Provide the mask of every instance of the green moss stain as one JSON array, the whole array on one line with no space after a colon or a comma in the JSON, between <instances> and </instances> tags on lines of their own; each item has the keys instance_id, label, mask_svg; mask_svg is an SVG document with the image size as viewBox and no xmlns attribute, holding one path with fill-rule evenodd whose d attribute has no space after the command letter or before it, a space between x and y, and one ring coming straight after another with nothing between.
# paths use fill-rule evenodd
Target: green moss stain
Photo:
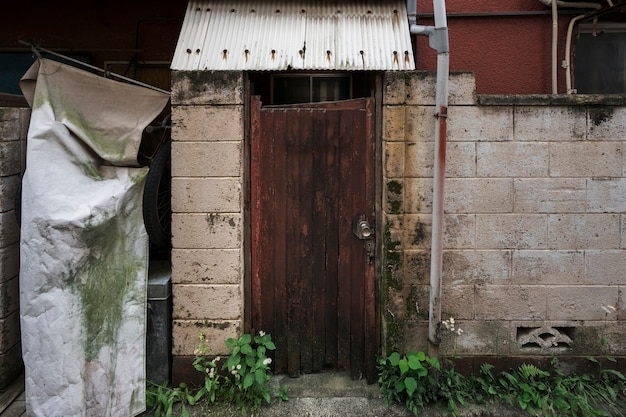
<instances>
[{"instance_id":1,"label":"green moss stain","mask_svg":"<svg viewBox=\"0 0 626 417\"><path fill-rule=\"evenodd\" d=\"M387 182L386 189L387 187L387 206L390 214L400 214L402 209L402 185L400 182L392 180L392 181Z\"/></svg>"},{"instance_id":2,"label":"green moss stain","mask_svg":"<svg viewBox=\"0 0 626 417\"><path fill-rule=\"evenodd\" d=\"M101 180L104 178L97 168L94 165L91 161L87 162L83 162L79 164L80 167L82 172L88 177L95 180Z\"/></svg>"},{"instance_id":3,"label":"green moss stain","mask_svg":"<svg viewBox=\"0 0 626 417\"><path fill-rule=\"evenodd\" d=\"M399 291L402 290L402 283L398 276L399 271L401 271L402 261L402 251L397 250L400 243L392 239L391 233L392 223L387 221L384 228L383 235L382 276L381 294L383 307L383 314L385 322L385 345L387 353L398 350L401 345L402 339L402 320L398 319L391 314L390 301L390 291L395 290Z\"/></svg>"},{"instance_id":4,"label":"green moss stain","mask_svg":"<svg viewBox=\"0 0 626 417\"><path fill-rule=\"evenodd\" d=\"M135 214L132 221L120 215L105 215L97 220L95 218L81 230L80 238L86 248L89 248L89 253L83 265L76 270L70 272L67 281L71 292L78 297L83 329L83 346L87 362L93 361L104 346L114 346L117 342L119 331L124 319L124 305L133 298L143 297L143 294L133 294L139 272L144 266L144 258L136 254L132 237L126 231L126 226L142 219Z\"/></svg>"},{"instance_id":5,"label":"green moss stain","mask_svg":"<svg viewBox=\"0 0 626 417\"><path fill-rule=\"evenodd\" d=\"M402 185L400 182L396 181L389 181L387 184L387 190L388 192L393 194L400 195L402 191Z\"/></svg>"}]
</instances>

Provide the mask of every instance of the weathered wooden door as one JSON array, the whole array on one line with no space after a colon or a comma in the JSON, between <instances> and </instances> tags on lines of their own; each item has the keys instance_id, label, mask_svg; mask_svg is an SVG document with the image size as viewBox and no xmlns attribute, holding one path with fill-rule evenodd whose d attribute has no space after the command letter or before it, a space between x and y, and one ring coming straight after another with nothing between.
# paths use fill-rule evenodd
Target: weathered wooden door
<instances>
[{"instance_id":1,"label":"weathered wooden door","mask_svg":"<svg viewBox=\"0 0 626 417\"><path fill-rule=\"evenodd\" d=\"M258 97L251 98L251 201L252 239L251 249L252 279L251 287L252 327L272 334L277 346L274 361L275 370L294 376L329 368L350 370L353 378L367 377L369 382L374 382L378 335L375 310L374 233L368 236L367 223L373 228L375 224L375 143L373 98L324 103L263 107Z\"/></svg>"}]
</instances>

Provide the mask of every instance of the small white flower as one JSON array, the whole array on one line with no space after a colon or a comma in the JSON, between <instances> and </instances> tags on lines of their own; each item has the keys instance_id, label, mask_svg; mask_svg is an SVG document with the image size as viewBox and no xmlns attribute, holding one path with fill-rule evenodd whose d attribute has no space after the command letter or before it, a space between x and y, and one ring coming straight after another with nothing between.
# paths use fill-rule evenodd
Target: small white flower
<instances>
[{"instance_id":1,"label":"small white flower","mask_svg":"<svg viewBox=\"0 0 626 417\"><path fill-rule=\"evenodd\" d=\"M216 363L220 361L222 359L220 358L222 357L218 356L214 359L214 363L215 361Z\"/></svg>"},{"instance_id":2,"label":"small white flower","mask_svg":"<svg viewBox=\"0 0 626 417\"><path fill-rule=\"evenodd\" d=\"M267 365L271 364L272 360L271 358L267 358L263 360L263 364L266 365Z\"/></svg>"},{"instance_id":3,"label":"small white flower","mask_svg":"<svg viewBox=\"0 0 626 417\"><path fill-rule=\"evenodd\" d=\"M259 330L259 336L261 337L265 336L266 333L265 332L261 330L260 332Z\"/></svg>"},{"instance_id":4,"label":"small white flower","mask_svg":"<svg viewBox=\"0 0 626 417\"><path fill-rule=\"evenodd\" d=\"M610 305L602 305L602 309L604 310L607 315L612 313L616 311L616 309L614 306Z\"/></svg>"},{"instance_id":5,"label":"small white flower","mask_svg":"<svg viewBox=\"0 0 626 417\"><path fill-rule=\"evenodd\" d=\"M240 370L242 366L240 365L242 364L238 364L236 367L237 370Z\"/></svg>"}]
</instances>

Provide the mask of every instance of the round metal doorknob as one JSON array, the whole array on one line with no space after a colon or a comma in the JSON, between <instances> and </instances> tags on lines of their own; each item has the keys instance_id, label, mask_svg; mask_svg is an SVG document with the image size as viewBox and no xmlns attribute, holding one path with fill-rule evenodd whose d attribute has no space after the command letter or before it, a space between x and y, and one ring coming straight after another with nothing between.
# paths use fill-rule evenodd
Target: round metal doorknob
<instances>
[{"instance_id":1,"label":"round metal doorknob","mask_svg":"<svg viewBox=\"0 0 626 417\"><path fill-rule=\"evenodd\" d=\"M358 226L360 234L363 238L367 238L371 236L373 233L373 231L370 225L366 220L363 220L359 222Z\"/></svg>"}]
</instances>

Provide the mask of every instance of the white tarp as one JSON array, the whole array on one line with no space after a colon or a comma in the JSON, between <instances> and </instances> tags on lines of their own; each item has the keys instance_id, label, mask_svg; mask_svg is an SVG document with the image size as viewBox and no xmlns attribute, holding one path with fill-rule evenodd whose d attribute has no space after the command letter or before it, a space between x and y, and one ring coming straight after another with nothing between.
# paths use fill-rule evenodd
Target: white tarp
<instances>
[{"instance_id":1,"label":"white tarp","mask_svg":"<svg viewBox=\"0 0 626 417\"><path fill-rule=\"evenodd\" d=\"M145 338L148 241L142 219L141 201L147 170L138 166L136 159L142 131L166 105L169 95L145 88L114 81L52 60L39 59L24 76L20 85L32 109L27 141L27 159L22 191L20 297L21 324L27 416L134 416L145 410Z\"/></svg>"}]
</instances>

